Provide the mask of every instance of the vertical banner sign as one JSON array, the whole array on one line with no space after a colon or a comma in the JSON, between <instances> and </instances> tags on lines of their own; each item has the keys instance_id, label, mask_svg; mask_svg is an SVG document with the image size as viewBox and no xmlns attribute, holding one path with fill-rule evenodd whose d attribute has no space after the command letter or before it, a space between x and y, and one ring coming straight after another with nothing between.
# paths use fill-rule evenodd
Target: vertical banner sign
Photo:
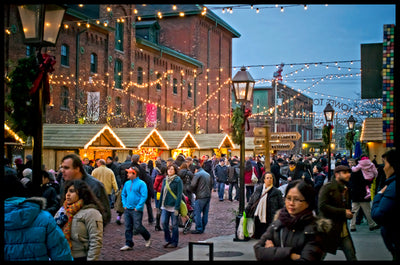
<instances>
[{"instance_id":1,"label":"vertical banner sign","mask_svg":"<svg viewBox=\"0 0 400 265\"><path fill-rule=\"evenodd\" d=\"M386 144L386 147L394 147L394 35L395 25L391 24L389 25L384 25L383 48L383 66L382 70L383 82L383 123L383 143Z\"/></svg>"},{"instance_id":2,"label":"vertical banner sign","mask_svg":"<svg viewBox=\"0 0 400 265\"><path fill-rule=\"evenodd\" d=\"M147 104L146 105L146 123L147 127L156 127L157 123L157 107L155 104L151 104L149 103Z\"/></svg>"}]
</instances>

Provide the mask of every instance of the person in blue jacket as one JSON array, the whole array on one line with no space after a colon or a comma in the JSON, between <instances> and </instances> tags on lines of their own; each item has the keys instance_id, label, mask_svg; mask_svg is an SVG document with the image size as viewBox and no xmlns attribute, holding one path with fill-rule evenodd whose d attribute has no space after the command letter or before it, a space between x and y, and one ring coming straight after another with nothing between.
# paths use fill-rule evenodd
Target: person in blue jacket
<instances>
[{"instance_id":1,"label":"person in blue jacket","mask_svg":"<svg viewBox=\"0 0 400 265\"><path fill-rule=\"evenodd\" d=\"M146 183L139 178L139 168L135 167L131 167L127 170L126 168L128 181L124 185L122 190L121 195L122 204L124 208L125 224L125 245L119 250L123 251L130 250L134 247L133 236L133 228L138 233L142 235L145 240L145 246L150 247L151 243L150 234L146 228L142 224L143 215L143 211L144 205L147 199L148 194L147 187Z\"/></svg>"},{"instance_id":2,"label":"person in blue jacket","mask_svg":"<svg viewBox=\"0 0 400 265\"><path fill-rule=\"evenodd\" d=\"M386 177L385 186L374 196L371 212L372 219L379 225L381 226L381 234L384 242L387 248L393 256L393 260L398 260L400 252L400 227L398 224L398 218L397 218L399 207L398 201L396 197L396 175L398 172L398 152L393 149L382 155L384 163L384 170Z\"/></svg>"},{"instance_id":3,"label":"person in blue jacket","mask_svg":"<svg viewBox=\"0 0 400 265\"><path fill-rule=\"evenodd\" d=\"M49 212L44 210L46 202L46 199L42 197L35 197L27 198L23 197L19 194L15 193L13 197L7 196L4 202L4 260L9 261L47 261L51 260L58 261L69 261L73 260L70 248L66 238L54 219ZM17 184L12 182L6 182L8 186L8 190L13 189L12 185Z\"/></svg>"}]
</instances>

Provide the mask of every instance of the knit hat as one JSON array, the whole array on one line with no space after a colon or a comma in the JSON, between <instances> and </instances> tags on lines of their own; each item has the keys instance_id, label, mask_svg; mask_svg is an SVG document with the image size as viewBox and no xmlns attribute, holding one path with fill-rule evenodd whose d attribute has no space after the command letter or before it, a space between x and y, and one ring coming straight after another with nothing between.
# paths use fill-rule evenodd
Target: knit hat
<instances>
[{"instance_id":1,"label":"knit hat","mask_svg":"<svg viewBox=\"0 0 400 265\"><path fill-rule=\"evenodd\" d=\"M27 168L25 169L24 169L22 173L23 177L25 177L31 179L32 179L32 169L28 168Z\"/></svg>"}]
</instances>

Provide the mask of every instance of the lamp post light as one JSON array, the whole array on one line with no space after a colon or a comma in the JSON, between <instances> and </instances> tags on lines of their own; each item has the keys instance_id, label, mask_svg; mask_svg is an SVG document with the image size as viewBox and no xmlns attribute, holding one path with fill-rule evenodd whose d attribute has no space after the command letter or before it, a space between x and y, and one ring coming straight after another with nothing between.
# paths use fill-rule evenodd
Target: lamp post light
<instances>
[{"instance_id":1,"label":"lamp post light","mask_svg":"<svg viewBox=\"0 0 400 265\"><path fill-rule=\"evenodd\" d=\"M235 97L237 102L241 103L241 108L244 115L246 103L250 102L252 97L255 81L249 72L247 72L245 67L242 67L240 71L236 73L236 74L232 80L232 86ZM238 238L237 232L241 217L242 217L244 209L245 193L244 183L245 145L245 133L243 130L240 147L240 171L239 182L240 188L239 211L236 217L236 231L234 241L241 241ZM244 127L244 123L241 125Z\"/></svg>"},{"instance_id":2,"label":"lamp post light","mask_svg":"<svg viewBox=\"0 0 400 265\"><path fill-rule=\"evenodd\" d=\"M356 121L353 116L352 114L347 121L349 130L351 131L351 135L350 142L351 140L350 153L350 158L352 158L352 149L354 138L354 130Z\"/></svg>"},{"instance_id":3,"label":"lamp post light","mask_svg":"<svg viewBox=\"0 0 400 265\"><path fill-rule=\"evenodd\" d=\"M41 47L55 46L59 35L60 29L66 8L63 6L52 4L35 4L33 5L22 5L18 6L18 10L22 27L23 37L24 44L38 48L38 52L37 57L39 65L43 63L43 58L41 54ZM36 195L40 195L40 186L42 182L41 169L42 171L42 155L43 133L43 116L44 112L43 95L43 80L42 80L33 96L33 103L35 107L34 119L36 125L33 134L33 154L32 177L33 189L32 193Z\"/></svg>"},{"instance_id":4,"label":"lamp post light","mask_svg":"<svg viewBox=\"0 0 400 265\"><path fill-rule=\"evenodd\" d=\"M324 112L325 119L328 124L329 129L328 146L328 179L330 182L331 178L331 137L332 131L331 126L331 122L333 122L334 113L335 111L329 102L325 107Z\"/></svg>"}]
</instances>

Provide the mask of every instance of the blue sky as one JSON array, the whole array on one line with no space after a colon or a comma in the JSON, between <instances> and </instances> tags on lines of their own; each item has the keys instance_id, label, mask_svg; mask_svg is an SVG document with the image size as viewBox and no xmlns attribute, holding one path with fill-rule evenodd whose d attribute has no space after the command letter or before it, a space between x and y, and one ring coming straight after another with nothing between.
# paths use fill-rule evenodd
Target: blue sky
<instances>
[{"instance_id":1,"label":"blue sky","mask_svg":"<svg viewBox=\"0 0 400 265\"><path fill-rule=\"evenodd\" d=\"M307 10L301 5L289 7L284 7L284 12L280 11L281 4L276 9L274 5L254 5L252 9L243 5L238 8L233 7L233 13L222 13L222 7L229 7L229 4L207 5L215 13L241 34L240 38L233 39L233 66L275 65L285 63L283 70L283 83L297 90L314 99L334 99L345 103L352 102L356 99L360 99L361 85L360 69L361 63L357 61L361 59L360 44L383 42L383 24L395 24L395 5L307 5ZM249 71L255 79L271 79L276 68L275 66L265 66L264 68L258 67L250 67ZM322 111L326 104L313 106L318 116L322 115ZM295 65L291 68L289 64L318 62L317 67L313 64L308 68L303 65ZM322 62L350 61L354 60L353 65L349 62L336 65L332 63L318 63ZM259 83L255 86L265 85L270 86L268 82ZM325 78L323 82L319 78L332 75L331 79ZM233 70L233 77L239 69ZM256 7L260 9L256 14Z\"/></svg>"}]
</instances>

